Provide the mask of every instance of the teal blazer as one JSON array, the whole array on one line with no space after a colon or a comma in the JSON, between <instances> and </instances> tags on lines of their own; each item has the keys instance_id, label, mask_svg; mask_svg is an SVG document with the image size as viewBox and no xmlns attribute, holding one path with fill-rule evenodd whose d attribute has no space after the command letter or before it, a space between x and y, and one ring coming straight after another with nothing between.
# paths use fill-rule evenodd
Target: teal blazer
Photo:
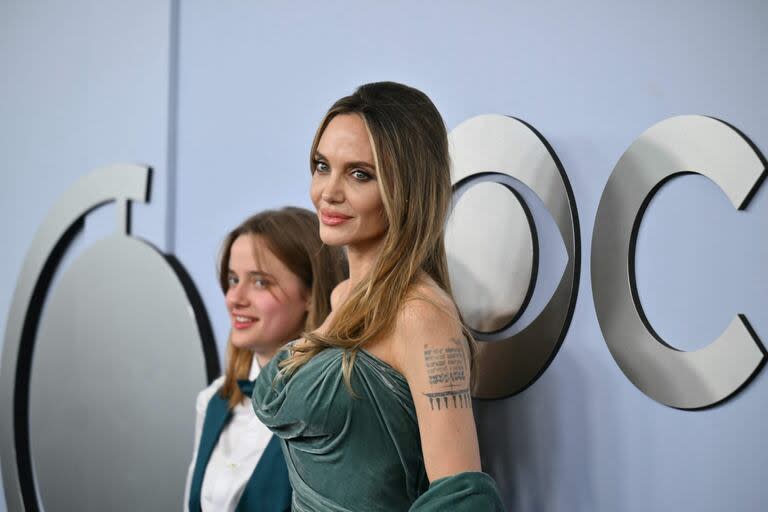
<instances>
[{"instance_id":1,"label":"teal blazer","mask_svg":"<svg viewBox=\"0 0 768 512\"><path fill-rule=\"evenodd\" d=\"M287 512L291 510L292 493L285 461L278 438L273 435L248 482L237 507L236 511ZM201 512L201 489L206 467L216 444L223 429L232 417L225 400L217 392L213 395L207 407L191 484L188 504L190 512Z\"/></svg>"}]
</instances>

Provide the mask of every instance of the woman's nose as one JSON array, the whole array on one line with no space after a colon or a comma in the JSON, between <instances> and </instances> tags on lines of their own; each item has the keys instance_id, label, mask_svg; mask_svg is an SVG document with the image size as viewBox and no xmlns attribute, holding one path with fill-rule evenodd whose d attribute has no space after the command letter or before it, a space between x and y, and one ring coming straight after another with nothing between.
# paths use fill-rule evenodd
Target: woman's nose
<instances>
[{"instance_id":1,"label":"woman's nose","mask_svg":"<svg viewBox=\"0 0 768 512\"><path fill-rule=\"evenodd\" d=\"M230 308L237 306L247 305L247 296L244 289L243 283L238 283L237 285L231 286L227 292L226 296L226 300Z\"/></svg>"},{"instance_id":2,"label":"woman's nose","mask_svg":"<svg viewBox=\"0 0 768 512\"><path fill-rule=\"evenodd\" d=\"M343 202L344 199L343 186L341 173L331 173L326 182L323 188L321 196L323 200L328 203L338 203Z\"/></svg>"}]
</instances>

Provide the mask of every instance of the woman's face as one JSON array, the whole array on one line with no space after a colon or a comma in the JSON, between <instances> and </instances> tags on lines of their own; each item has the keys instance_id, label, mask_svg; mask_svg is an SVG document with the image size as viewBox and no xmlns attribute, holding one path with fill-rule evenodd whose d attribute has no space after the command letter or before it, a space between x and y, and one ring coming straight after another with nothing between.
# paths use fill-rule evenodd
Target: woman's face
<instances>
[{"instance_id":1,"label":"woman's face","mask_svg":"<svg viewBox=\"0 0 768 512\"><path fill-rule=\"evenodd\" d=\"M336 246L345 245L358 248L374 246L383 239L387 226L370 139L362 117L357 114L340 114L331 119L322 134L313 158L314 164L311 189L311 198L317 210L320 223L320 237L325 244Z\"/></svg>"},{"instance_id":2,"label":"woman's face","mask_svg":"<svg viewBox=\"0 0 768 512\"><path fill-rule=\"evenodd\" d=\"M268 352L278 348L298 335L304 329L305 315L308 309L309 293L299 277L290 271L286 265L269 250L264 239L258 235L241 235L233 242L230 253L228 287L225 298L231 321L231 341L236 347L261 352Z\"/></svg>"}]
</instances>

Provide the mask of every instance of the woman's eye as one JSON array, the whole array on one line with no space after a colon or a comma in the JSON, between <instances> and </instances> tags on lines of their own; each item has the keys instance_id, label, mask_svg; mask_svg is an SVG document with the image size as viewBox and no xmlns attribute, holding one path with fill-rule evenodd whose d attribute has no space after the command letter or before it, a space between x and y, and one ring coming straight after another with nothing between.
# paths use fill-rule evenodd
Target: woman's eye
<instances>
[{"instance_id":1,"label":"woman's eye","mask_svg":"<svg viewBox=\"0 0 768 512\"><path fill-rule=\"evenodd\" d=\"M237 278L233 276L229 276L227 280L228 286L230 288L235 287L238 283L238 282Z\"/></svg>"},{"instance_id":2,"label":"woman's eye","mask_svg":"<svg viewBox=\"0 0 768 512\"><path fill-rule=\"evenodd\" d=\"M269 280L257 278L253 280L253 285L257 288L267 288L270 284Z\"/></svg>"},{"instance_id":3,"label":"woman's eye","mask_svg":"<svg viewBox=\"0 0 768 512\"><path fill-rule=\"evenodd\" d=\"M367 181L371 179L372 179L371 175L365 171L364 171L360 169L354 169L351 174L354 178L359 181Z\"/></svg>"},{"instance_id":4,"label":"woman's eye","mask_svg":"<svg viewBox=\"0 0 768 512\"><path fill-rule=\"evenodd\" d=\"M314 168L315 172L318 172L323 173L328 171L329 167L325 162L321 161L315 161Z\"/></svg>"}]
</instances>

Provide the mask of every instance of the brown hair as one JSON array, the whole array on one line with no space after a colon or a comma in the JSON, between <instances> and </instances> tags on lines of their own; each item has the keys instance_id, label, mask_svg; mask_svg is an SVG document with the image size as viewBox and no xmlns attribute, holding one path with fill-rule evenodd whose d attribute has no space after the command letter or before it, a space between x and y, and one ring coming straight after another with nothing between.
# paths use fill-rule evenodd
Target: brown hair
<instances>
[{"instance_id":1,"label":"brown hair","mask_svg":"<svg viewBox=\"0 0 768 512\"><path fill-rule=\"evenodd\" d=\"M380 82L360 86L352 95L341 98L330 108L320 124L312 143L311 156L312 161L321 137L331 119L341 114L358 114L363 119L370 136L381 195L389 227L385 235L381 251L370 272L351 292L324 333L305 333L307 343L294 347L293 355L282 363L285 373L292 373L324 348L339 347L346 349L343 364L344 377L348 386L356 351L365 343L391 332L398 312L405 302L413 297L412 288L422 270L444 291L452 298L444 242L444 226L451 202L450 162L446 129L438 110L425 94L413 88L393 82ZM471 335L462 325L463 330L472 347Z\"/></svg>"},{"instance_id":2,"label":"brown hair","mask_svg":"<svg viewBox=\"0 0 768 512\"><path fill-rule=\"evenodd\" d=\"M228 290L229 264L232 244L240 235L259 235L266 243L270 251L296 275L310 292L310 306L303 329L313 330L321 324L330 312L330 293L337 284L345 278L345 257L341 248L325 246L319 238L319 225L316 214L302 208L286 207L279 210L268 210L249 217L227 235L222 244L218 266L220 287L225 294ZM227 345L227 363L224 383L219 394L227 400L230 410L245 398L238 386L237 381L247 379L250 373L253 356L252 351L236 347L229 341Z\"/></svg>"}]
</instances>

